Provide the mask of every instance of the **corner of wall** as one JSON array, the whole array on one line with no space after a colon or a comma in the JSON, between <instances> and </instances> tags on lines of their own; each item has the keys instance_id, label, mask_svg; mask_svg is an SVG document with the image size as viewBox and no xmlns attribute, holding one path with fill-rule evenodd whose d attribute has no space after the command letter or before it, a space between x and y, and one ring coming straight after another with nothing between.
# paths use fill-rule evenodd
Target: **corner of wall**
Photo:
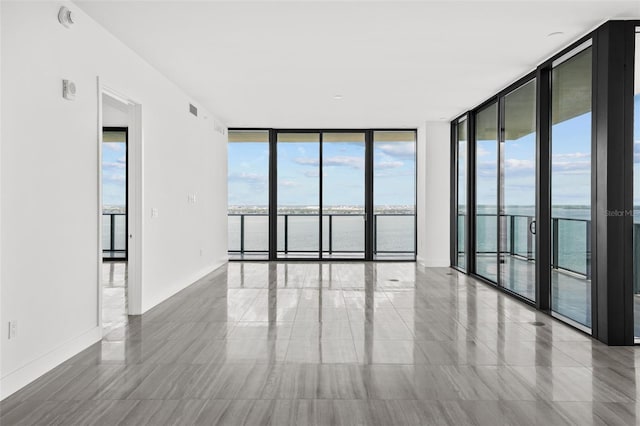
<instances>
[{"instance_id":1,"label":"corner of wall","mask_svg":"<svg viewBox=\"0 0 640 426\"><path fill-rule=\"evenodd\" d=\"M0 400L4 399L44 374L72 357L102 339L102 331L100 327L95 327L82 334L61 344L51 351L44 355L27 363L10 373L0 379Z\"/></svg>"}]
</instances>

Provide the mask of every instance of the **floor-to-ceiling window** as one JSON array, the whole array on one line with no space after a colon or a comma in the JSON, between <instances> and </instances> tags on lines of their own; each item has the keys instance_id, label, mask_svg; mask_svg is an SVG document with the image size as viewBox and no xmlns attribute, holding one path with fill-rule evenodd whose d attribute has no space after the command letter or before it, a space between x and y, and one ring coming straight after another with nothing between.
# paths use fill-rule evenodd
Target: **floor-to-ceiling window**
<instances>
[{"instance_id":1,"label":"floor-to-ceiling window","mask_svg":"<svg viewBox=\"0 0 640 426\"><path fill-rule=\"evenodd\" d=\"M504 96L503 123L503 136L500 142L500 183L499 187L500 209L500 234L499 238L500 254L500 285L509 290L530 300L535 301L535 239L536 189L536 80L532 80Z\"/></svg>"},{"instance_id":2,"label":"floor-to-ceiling window","mask_svg":"<svg viewBox=\"0 0 640 426\"><path fill-rule=\"evenodd\" d=\"M229 252L233 259L269 258L274 259L335 259L414 260L416 241L416 130L256 130L232 129L229 134Z\"/></svg>"},{"instance_id":3,"label":"floor-to-ceiling window","mask_svg":"<svg viewBox=\"0 0 640 426\"><path fill-rule=\"evenodd\" d=\"M455 215L456 219L456 237L454 242L455 246L455 257L454 261L456 266L462 270L466 270L467 265L466 246L466 239L467 231L466 227L467 203L467 122L466 117L457 121L456 128L456 144L455 148L456 160L456 189Z\"/></svg>"},{"instance_id":4,"label":"floor-to-ceiling window","mask_svg":"<svg viewBox=\"0 0 640 426\"><path fill-rule=\"evenodd\" d=\"M551 153L551 235L552 247L551 276L551 307L554 312L589 329L591 328L591 275L590 271L591 241L591 213L592 89L592 47L587 47L572 56L560 58L553 66L551 77L551 133L550 137Z\"/></svg>"},{"instance_id":5,"label":"floor-to-ceiling window","mask_svg":"<svg viewBox=\"0 0 640 426\"><path fill-rule=\"evenodd\" d=\"M633 217L633 245L634 251L633 255L634 263L633 295L634 301L634 336L637 342L640 337L640 27L636 27L635 42L634 109L633 134L633 150L634 154L633 169L633 204L634 208Z\"/></svg>"},{"instance_id":6,"label":"floor-to-ceiling window","mask_svg":"<svg viewBox=\"0 0 640 426\"><path fill-rule=\"evenodd\" d=\"M475 155L476 215L475 219L476 269L476 274L497 283L498 265L498 256L497 252L498 240L498 112L497 101L477 112L476 119L476 133L475 138L476 144Z\"/></svg>"},{"instance_id":7,"label":"floor-to-ceiling window","mask_svg":"<svg viewBox=\"0 0 640 426\"><path fill-rule=\"evenodd\" d=\"M323 258L364 258L365 250L365 132L324 132L322 142L322 210L323 224L322 231L323 237L322 244Z\"/></svg>"},{"instance_id":8,"label":"floor-to-ceiling window","mask_svg":"<svg viewBox=\"0 0 640 426\"><path fill-rule=\"evenodd\" d=\"M451 122L451 266L498 284L499 288L519 296L538 308L608 344L629 344L633 333L636 343L640 342L640 30L637 21L610 21L540 64L533 72ZM496 132L498 141L497 166L492 152ZM496 181L498 205L491 205ZM499 216L496 229L490 228L495 214ZM498 256L494 256L493 241L497 241Z\"/></svg>"},{"instance_id":9,"label":"floor-to-ceiling window","mask_svg":"<svg viewBox=\"0 0 640 426\"><path fill-rule=\"evenodd\" d=\"M228 158L228 245L231 258L267 258L269 247L269 131L253 130L239 131L229 131Z\"/></svg>"},{"instance_id":10,"label":"floor-to-ceiling window","mask_svg":"<svg viewBox=\"0 0 640 426\"><path fill-rule=\"evenodd\" d=\"M416 133L412 131L374 131L373 136L373 167L374 217L373 251L375 259L386 259L411 258L415 252L416 234L415 218L416 176Z\"/></svg>"},{"instance_id":11,"label":"floor-to-ceiling window","mask_svg":"<svg viewBox=\"0 0 640 426\"><path fill-rule=\"evenodd\" d=\"M286 132L277 134L277 211L278 215L277 236L278 258L299 258L303 257L318 258L320 249L320 199L321 192L320 133L316 132L304 133L299 132L293 133Z\"/></svg>"}]
</instances>

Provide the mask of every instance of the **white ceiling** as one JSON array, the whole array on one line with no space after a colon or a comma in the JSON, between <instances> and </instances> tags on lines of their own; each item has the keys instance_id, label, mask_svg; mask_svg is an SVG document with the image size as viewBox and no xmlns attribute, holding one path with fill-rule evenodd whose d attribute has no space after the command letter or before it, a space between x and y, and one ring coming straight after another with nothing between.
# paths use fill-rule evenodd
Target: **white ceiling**
<instances>
[{"instance_id":1,"label":"white ceiling","mask_svg":"<svg viewBox=\"0 0 640 426\"><path fill-rule=\"evenodd\" d=\"M514 80L532 70L541 61L606 20L614 18L640 18L640 1L490 1L470 1L374 2L316 1L290 2L148 1L78 1L80 7L169 78L231 126L298 128L307 127L415 127L428 120L448 120L484 100ZM343 95L343 100L334 100L334 95ZM553 31L565 34L548 37Z\"/></svg>"}]
</instances>

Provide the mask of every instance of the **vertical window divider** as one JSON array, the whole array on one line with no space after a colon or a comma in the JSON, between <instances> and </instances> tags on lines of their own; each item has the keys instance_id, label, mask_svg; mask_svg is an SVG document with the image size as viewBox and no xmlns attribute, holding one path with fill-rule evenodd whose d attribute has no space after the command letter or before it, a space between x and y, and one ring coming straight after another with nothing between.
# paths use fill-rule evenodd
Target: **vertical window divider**
<instances>
[{"instance_id":1,"label":"vertical window divider","mask_svg":"<svg viewBox=\"0 0 640 426\"><path fill-rule=\"evenodd\" d=\"M319 245L318 256L321 261L323 258L323 249L324 251L323 242L323 194L323 180L324 182L323 173L323 132L319 132L319 169L318 173L319 185L319 201L319 239L318 243Z\"/></svg>"},{"instance_id":2,"label":"vertical window divider","mask_svg":"<svg viewBox=\"0 0 640 426\"><path fill-rule=\"evenodd\" d=\"M546 312L550 312L551 282L551 235L550 170L551 166L550 149L551 114L551 95L550 76L551 70L549 64L538 66L536 73L537 84L536 91L536 132L537 136L536 145L536 236L535 244L536 260L536 308Z\"/></svg>"},{"instance_id":3,"label":"vertical window divider","mask_svg":"<svg viewBox=\"0 0 640 426\"><path fill-rule=\"evenodd\" d=\"M271 262L277 259L277 223L278 219L277 214L277 150L276 131L273 129L269 129L269 212L269 238L269 253L268 257Z\"/></svg>"},{"instance_id":4,"label":"vertical window divider","mask_svg":"<svg viewBox=\"0 0 640 426\"><path fill-rule=\"evenodd\" d=\"M373 162L374 158L373 145L373 130L366 130L365 133L365 226L365 260L373 260L374 256L374 239L377 237L374 233L374 186L374 169Z\"/></svg>"},{"instance_id":5,"label":"vertical window divider","mask_svg":"<svg viewBox=\"0 0 640 426\"><path fill-rule=\"evenodd\" d=\"M457 159L458 119L451 122L450 137L450 265L453 267L457 267L457 234L458 232L457 225Z\"/></svg>"},{"instance_id":6,"label":"vertical window divider","mask_svg":"<svg viewBox=\"0 0 640 426\"><path fill-rule=\"evenodd\" d=\"M506 231L503 236L501 224L502 224L504 193L504 154L505 132L505 122L504 118L505 114L504 95L498 97L497 101L498 105L497 124L497 154L498 158L497 165L497 227L497 269L496 284L499 288L503 286L502 273L502 257L503 241L506 241Z\"/></svg>"},{"instance_id":7,"label":"vertical window divider","mask_svg":"<svg viewBox=\"0 0 640 426\"><path fill-rule=\"evenodd\" d=\"M475 128L476 121L475 119L476 115L475 111L468 113L467 118L467 209L466 226L467 230L465 243L466 261L467 271L476 273L476 243L475 245L476 238L475 213L476 215L475 202L476 198L475 183L475 172L476 160L475 162L476 142Z\"/></svg>"}]
</instances>

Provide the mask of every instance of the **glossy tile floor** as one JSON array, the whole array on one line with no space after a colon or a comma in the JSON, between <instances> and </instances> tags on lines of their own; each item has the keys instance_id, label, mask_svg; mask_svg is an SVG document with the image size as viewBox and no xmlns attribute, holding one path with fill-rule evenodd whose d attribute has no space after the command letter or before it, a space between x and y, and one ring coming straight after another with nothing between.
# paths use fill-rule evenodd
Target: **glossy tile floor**
<instances>
[{"instance_id":1,"label":"glossy tile floor","mask_svg":"<svg viewBox=\"0 0 640 426\"><path fill-rule=\"evenodd\" d=\"M590 329L591 325L591 281L572 273L556 269L551 269L552 285L551 293L552 301L552 307L554 311ZM525 260L515 256L505 256L502 268L504 285L517 293L531 300L535 300L535 262ZM478 273L482 276L494 281L496 276L496 256L478 256L476 260ZM640 329L640 316L636 320L636 329Z\"/></svg>"},{"instance_id":2,"label":"glossy tile floor","mask_svg":"<svg viewBox=\"0 0 640 426\"><path fill-rule=\"evenodd\" d=\"M640 418L637 396L640 389L640 352L634 347L606 347L583 334L500 293L489 286L447 268L424 269L413 263L230 263L140 317L133 317L127 326L114 330L104 339L2 402L1 424L103 424L158 425L171 424L376 425L472 424L489 425L636 424Z\"/></svg>"},{"instance_id":3,"label":"glossy tile floor","mask_svg":"<svg viewBox=\"0 0 640 426\"><path fill-rule=\"evenodd\" d=\"M102 313L103 335L108 335L114 330L126 326L128 319L127 313L128 311L126 294L127 274L127 263L120 261L108 261L102 263Z\"/></svg>"}]
</instances>

